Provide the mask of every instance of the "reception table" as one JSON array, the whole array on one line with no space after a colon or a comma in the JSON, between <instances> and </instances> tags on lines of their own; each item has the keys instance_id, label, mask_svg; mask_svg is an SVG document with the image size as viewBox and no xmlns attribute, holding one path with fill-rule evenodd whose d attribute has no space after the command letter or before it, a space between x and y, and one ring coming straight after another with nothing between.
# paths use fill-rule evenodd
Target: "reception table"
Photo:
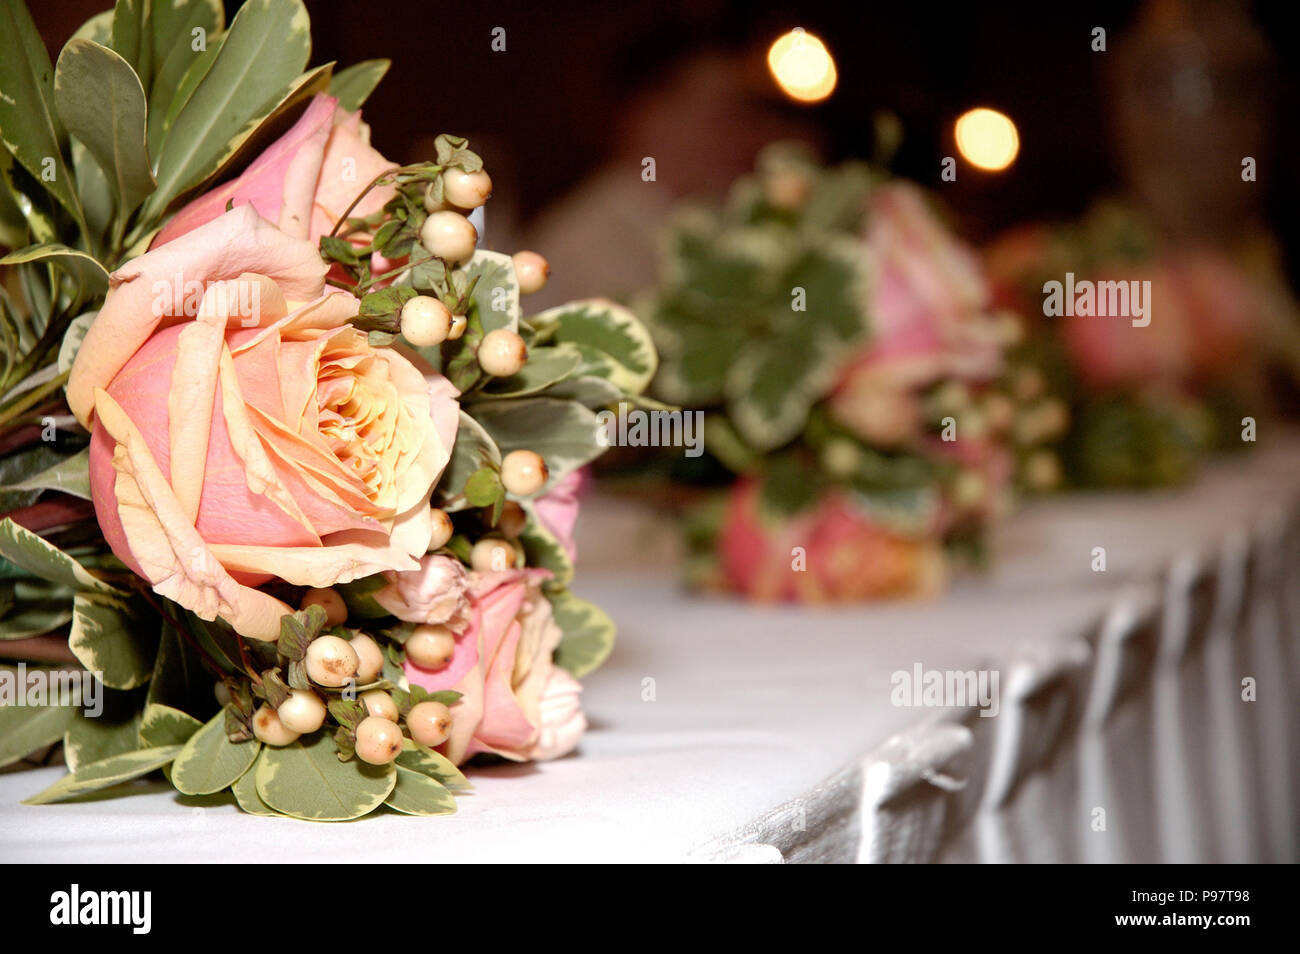
<instances>
[{"instance_id":1,"label":"reception table","mask_svg":"<svg viewBox=\"0 0 1300 954\"><path fill-rule=\"evenodd\" d=\"M337 826L244 816L226 800L182 798L161 782L148 782L67 804L31 808L18 802L55 781L63 768L18 766L0 773L0 857L8 861L620 861L739 861L1296 860L1300 575L1296 514L1300 435L1291 434L1209 467L1194 486L1174 491L1072 495L1034 502L997 532L992 571L958 579L938 601L835 608L756 606L680 589L671 527L638 505L596 496L583 514L578 591L607 609L622 629L609 664L589 679L583 700L592 724L578 755L547 764L478 769L456 815L423 819L384 814ZM973 705L901 705L896 683L919 671L998 674L997 715ZM1096 547L1105 547L1105 571L1094 569Z\"/></svg>"}]
</instances>

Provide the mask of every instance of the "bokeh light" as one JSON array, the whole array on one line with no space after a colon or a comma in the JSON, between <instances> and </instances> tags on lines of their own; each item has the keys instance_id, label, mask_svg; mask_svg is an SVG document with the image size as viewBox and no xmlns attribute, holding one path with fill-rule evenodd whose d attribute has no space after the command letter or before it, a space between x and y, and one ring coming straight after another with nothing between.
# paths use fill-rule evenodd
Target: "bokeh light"
<instances>
[{"instance_id":1,"label":"bokeh light","mask_svg":"<svg viewBox=\"0 0 1300 954\"><path fill-rule=\"evenodd\" d=\"M962 156L975 167L989 171L1002 171L1013 163L1019 151L1019 136L1015 125L1011 119L1003 113L987 108L974 108L958 117L955 126L955 135L957 147Z\"/></svg>"},{"instance_id":2,"label":"bokeh light","mask_svg":"<svg viewBox=\"0 0 1300 954\"><path fill-rule=\"evenodd\" d=\"M773 76L780 88L790 97L801 102L816 102L826 99L834 90L838 77L833 58L822 40L801 28L796 28L775 41L769 50L768 63Z\"/></svg>"}]
</instances>

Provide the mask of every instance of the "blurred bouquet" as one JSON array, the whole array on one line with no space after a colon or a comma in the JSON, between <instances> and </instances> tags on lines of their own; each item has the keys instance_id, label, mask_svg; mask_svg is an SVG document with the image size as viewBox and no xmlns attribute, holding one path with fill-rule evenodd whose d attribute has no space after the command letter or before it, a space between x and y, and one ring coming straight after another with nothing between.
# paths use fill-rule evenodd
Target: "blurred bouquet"
<instances>
[{"instance_id":1,"label":"blurred bouquet","mask_svg":"<svg viewBox=\"0 0 1300 954\"><path fill-rule=\"evenodd\" d=\"M1294 307L1282 283L1259 271L1248 271L1223 252L1207 247L1173 247L1161 241L1137 210L1112 202L1099 204L1079 222L1064 226L1031 225L1010 232L989 246L986 257L998 302L1035 317L1031 346L1051 373L1051 385L1069 398L1075 423L1062 448L1069 483L1082 486L1149 487L1185 482L1210 450L1240 449L1255 439L1256 425L1274 411L1271 383L1295 377L1300 365Z\"/></svg>"},{"instance_id":2,"label":"blurred bouquet","mask_svg":"<svg viewBox=\"0 0 1300 954\"><path fill-rule=\"evenodd\" d=\"M739 478L693 522L697 579L737 590L755 599L848 600L931 593L943 587L950 550L978 553L985 528L1004 510L1015 483L1049 488L1059 479L1059 462L1043 445L1059 437L1067 425L1064 405L1046 393L1042 376L1014 353L1023 331L1017 315L994 308L978 258L948 231L916 186L883 178L861 163L824 168L793 146L766 149L755 174L736 183L722 211L685 210L665 239L662 285L640 302L663 356L656 391L666 400L705 410L705 450Z\"/></svg>"},{"instance_id":3,"label":"blurred bouquet","mask_svg":"<svg viewBox=\"0 0 1300 954\"><path fill-rule=\"evenodd\" d=\"M609 618L571 593L579 470L603 451L595 409L619 402L647 379L625 369L654 365L649 336L630 312L603 301L576 302L525 319L519 297L543 286L548 268L539 254L483 251L468 213L488 200L492 181L463 139L440 135L431 161L399 167L374 150L358 109L389 65L375 60L335 73L331 63L303 72L311 50L308 15L300 0L249 0L227 29L219 3L123 3L85 23L52 66L24 6L3 0L0 36L0 222L5 243L0 418L0 656L21 662L0 668L0 765L60 742L71 773L31 801L68 799L161 769L182 794L230 792L245 812L320 820L354 819L382 806L421 816L454 811L461 764L479 754L514 760L554 758L574 749L585 727L577 679L604 661L615 635Z\"/></svg>"}]
</instances>

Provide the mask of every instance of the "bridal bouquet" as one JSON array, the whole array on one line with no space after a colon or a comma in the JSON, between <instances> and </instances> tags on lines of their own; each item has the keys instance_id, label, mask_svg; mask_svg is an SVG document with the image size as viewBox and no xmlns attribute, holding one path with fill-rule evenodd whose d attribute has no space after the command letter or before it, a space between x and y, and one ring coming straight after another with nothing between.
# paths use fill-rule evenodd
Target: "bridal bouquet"
<instances>
[{"instance_id":1,"label":"bridal bouquet","mask_svg":"<svg viewBox=\"0 0 1300 954\"><path fill-rule=\"evenodd\" d=\"M429 161L398 167L373 148L358 108L386 71L386 61L310 68L309 16L300 0L249 0L227 27L220 2L124 2L84 24L52 65L23 5L0 2L0 244L4 245L0 324L0 655L17 663L0 669L0 765L61 742L70 773L31 802L71 798L161 769L181 794L229 792L247 813L343 821L381 807L420 816L452 811L467 759L549 760L573 750L585 728L578 679L605 660L615 632L607 615L571 593L579 470L604 450L596 412L642 389L655 360L648 334L629 311L602 300L580 301L524 318L520 301L548 276L542 256L485 251L469 214L487 201L492 181L464 139L442 135Z\"/></svg>"},{"instance_id":2,"label":"bridal bouquet","mask_svg":"<svg viewBox=\"0 0 1300 954\"><path fill-rule=\"evenodd\" d=\"M661 284L640 303L663 357L656 385L662 399L705 410L705 449L736 477L721 496L703 508L692 535L699 581L735 589L755 599L848 600L931 593L942 587L953 551L978 552L984 529L1005 507L1013 486L1052 487L1059 478L1059 463L1049 447L1067 425L1064 406L1046 391L1042 374L1016 350L1024 333L1018 316L995 308L978 260L943 224L919 189L854 162L826 169L795 148L779 146L764 151L755 174L737 182L722 210L689 209L677 218L665 240Z\"/></svg>"},{"instance_id":3,"label":"bridal bouquet","mask_svg":"<svg viewBox=\"0 0 1300 954\"><path fill-rule=\"evenodd\" d=\"M1068 398L1075 423L1061 449L1068 481L1077 486L1150 487L1177 484L1191 478L1209 452L1247 448L1276 402L1268 383L1299 379L1300 355L1292 297L1266 267L1251 273L1221 251L1207 247L1179 247L1162 240L1139 212L1117 202L1104 202L1076 222L1060 226L1028 225L1000 237L985 253L999 302L1042 317L1034 322L1035 346L1042 352L1055 388Z\"/></svg>"}]
</instances>

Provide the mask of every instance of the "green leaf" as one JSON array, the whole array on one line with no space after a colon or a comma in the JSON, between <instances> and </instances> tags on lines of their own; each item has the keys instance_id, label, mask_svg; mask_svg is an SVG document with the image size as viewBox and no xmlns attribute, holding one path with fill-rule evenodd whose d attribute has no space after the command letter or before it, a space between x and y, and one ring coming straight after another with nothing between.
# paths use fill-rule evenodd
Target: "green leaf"
<instances>
[{"instance_id":1,"label":"green leaf","mask_svg":"<svg viewBox=\"0 0 1300 954\"><path fill-rule=\"evenodd\" d=\"M516 397L535 394L573 375L584 360L582 352L571 345L560 345L555 347L543 347L530 349L526 365L516 374L509 377L492 379L477 398Z\"/></svg>"},{"instance_id":2,"label":"green leaf","mask_svg":"<svg viewBox=\"0 0 1300 954\"><path fill-rule=\"evenodd\" d=\"M11 518L5 518L0 524L0 555L22 568L51 581L106 594L120 595L120 591L92 575L70 556L14 522Z\"/></svg>"},{"instance_id":3,"label":"green leaf","mask_svg":"<svg viewBox=\"0 0 1300 954\"><path fill-rule=\"evenodd\" d=\"M90 448L86 447L74 455L60 457L55 454L55 461L46 468L31 476L17 482L0 484L0 492L53 490L83 499L91 499L88 469Z\"/></svg>"},{"instance_id":4,"label":"green leaf","mask_svg":"<svg viewBox=\"0 0 1300 954\"><path fill-rule=\"evenodd\" d=\"M14 605L8 608L0 619L0 640L16 640L53 632L72 620L72 589L61 585L38 579L20 579L3 585L10 588Z\"/></svg>"},{"instance_id":5,"label":"green leaf","mask_svg":"<svg viewBox=\"0 0 1300 954\"><path fill-rule=\"evenodd\" d=\"M77 772L67 775L41 793L25 800L24 804L34 805L51 803L82 795L118 784L142 776L165 766L175 758L181 747L173 745L138 750L84 765Z\"/></svg>"},{"instance_id":6,"label":"green leaf","mask_svg":"<svg viewBox=\"0 0 1300 954\"><path fill-rule=\"evenodd\" d=\"M87 40L73 39L65 46L58 60L55 77L54 99L59 115L69 132L83 143L109 178L117 204L119 229L123 228L128 217L155 188L146 142L146 97L141 81L126 59L111 50Z\"/></svg>"},{"instance_id":7,"label":"green leaf","mask_svg":"<svg viewBox=\"0 0 1300 954\"><path fill-rule=\"evenodd\" d=\"M14 265L31 262L49 262L55 264L72 278L79 288L79 301L85 301L106 294L109 282L108 273L96 259L84 252L56 243L45 243L31 246L11 253L0 259L0 265Z\"/></svg>"},{"instance_id":8,"label":"green leaf","mask_svg":"<svg viewBox=\"0 0 1300 954\"><path fill-rule=\"evenodd\" d=\"M266 817L282 817L280 813L269 806L263 801L257 791L256 784L256 774L258 765L263 756L260 752L258 759L232 786L232 791L241 809L250 814Z\"/></svg>"},{"instance_id":9,"label":"green leaf","mask_svg":"<svg viewBox=\"0 0 1300 954\"><path fill-rule=\"evenodd\" d=\"M501 461L501 452L489 433L471 416L461 409L456 440L449 462L443 473L438 485L443 508L452 512L465 508L468 504L462 500L453 504L447 501L461 494L470 476L482 466L492 464L499 468Z\"/></svg>"},{"instance_id":10,"label":"green leaf","mask_svg":"<svg viewBox=\"0 0 1300 954\"><path fill-rule=\"evenodd\" d=\"M338 99L341 107L347 110L354 111L359 109L390 68L392 62L387 59L374 59L357 63L334 74L329 87L330 94Z\"/></svg>"},{"instance_id":11,"label":"green leaf","mask_svg":"<svg viewBox=\"0 0 1300 954\"><path fill-rule=\"evenodd\" d=\"M421 816L431 816L448 814L456 812L456 801L451 792L434 779L424 774L398 765L395 772L395 785L385 800L388 806L405 814Z\"/></svg>"},{"instance_id":12,"label":"green leaf","mask_svg":"<svg viewBox=\"0 0 1300 954\"><path fill-rule=\"evenodd\" d=\"M203 795L216 793L228 787L247 771L257 757L261 744L255 740L233 743L228 740L225 725L225 710L222 710L194 733L180 750L172 767L172 784L182 793L188 795Z\"/></svg>"},{"instance_id":13,"label":"green leaf","mask_svg":"<svg viewBox=\"0 0 1300 954\"><path fill-rule=\"evenodd\" d=\"M140 742L148 746L183 745L203 726L200 721L187 713L169 706L155 703L147 703L143 712L139 727Z\"/></svg>"},{"instance_id":14,"label":"green leaf","mask_svg":"<svg viewBox=\"0 0 1300 954\"><path fill-rule=\"evenodd\" d=\"M447 758L434 750L421 746L410 740L406 740L403 750L396 759L396 764L400 767L426 775L448 789L465 790L472 788L471 784L461 771Z\"/></svg>"},{"instance_id":15,"label":"green leaf","mask_svg":"<svg viewBox=\"0 0 1300 954\"><path fill-rule=\"evenodd\" d=\"M480 249L475 251L465 268L466 279L477 280L472 295L484 333L499 329L517 330L522 313L520 305L520 293L512 256Z\"/></svg>"},{"instance_id":16,"label":"green leaf","mask_svg":"<svg viewBox=\"0 0 1300 954\"><path fill-rule=\"evenodd\" d=\"M89 764L115 756L135 751L141 747L139 734L140 714L128 698L124 698L128 711L118 718L110 718L110 712L104 712L95 717L88 716L84 711L72 722L64 736L64 756L68 769L73 772ZM130 693L122 693L121 697L131 697Z\"/></svg>"},{"instance_id":17,"label":"green leaf","mask_svg":"<svg viewBox=\"0 0 1300 954\"><path fill-rule=\"evenodd\" d=\"M291 817L320 821L342 821L363 816L381 805L396 785L396 766L371 766L356 759L340 763L336 745L327 732L319 732L279 748L267 748L257 765L256 784L258 794L268 806Z\"/></svg>"},{"instance_id":18,"label":"green leaf","mask_svg":"<svg viewBox=\"0 0 1300 954\"><path fill-rule=\"evenodd\" d=\"M74 181L65 161L67 135L55 116L52 104L54 72L43 42L21 0L0 0L0 139L21 165L72 215L84 235L88 230L83 210L73 186Z\"/></svg>"},{"instance_id":19,"label":"green leaf","mask_svg":"<svg viewBox=\"0 0 1300 954\"><path fill-rule=\"evenodd\" d=\"M157 189L145 203L145 219L158 217L176 197L218 171L242 143L291 91L309 59L311 48L309 15L300 0L249 0L238 12L226 36L188 98L168 130L157 162Z\"/></svg>"},{"instance_id":20,"label":"green leaf","mask_svg":"<svg viewBox=\"0 0 1300 954\"><path fill-rule=\"evenodd\" d=\"M79 705L50 706L20 706L8 704L0 706L0 766L7 765L60 740L81 711ZM16 678L15 670L6 668L7 678Z\"/></svg>"},{"instance_id":21,"label":"green leaf","mask_svg":"<svg viewBox=\"0 0 1300 954\"><path fill-rule=\"evenodd\" d=\"M607 408L617 404L624 396L624 392L604 377L582 375L558 382L545 389L544 396L574 401L592 410Z\"/></svg>"},{"instance_id":22,"label":"green leaf","mask_svg":"<svg viewBox=\"0 0 1300 954\"><path fill-rule=\"evenodd\" d=\"M148 140L151 153L156 155L161 146L166 127L165 120L175 97L181 88L189 69L213 44L220 45L220 34L225 24L224 5L220 0L188 0L182 3L155 3L151 9L150 26L152 36L154 77L149 89L149 107ZM197 36L195 30L203 30Z\"/></svg>"},{"instance_id":23,"label":"green leaf","mask_svg":"<svg viewBox=\"0 0 1300 954\"><path fill-rule=\"evenodd\" d=\"M107 175L85 145L73 137L70 142L73 169L76 181L76 190L85 211L87 222L94 240L91 247L100 247L108 237L109 227L113 223L115 208L115 197Z\"/></svg>"},{"instance_id":24,"label":"green leaf","mask_svg":"<svg viewBox=\"0 0 1300 954\"><path fill-rule=\"evenodd\" d=\"M789 441L804 428L812 405L823 396L831 386L844 355L828 341L828 336L811 334L806 328L793 327L779 335L751 343L738 356L727 374L728 413L737 431L756 451L769 451Z\"/></svg>"},{"instance_id":25,"label":"green leaf","mask_svg":"<svg viewBox=\"0 0 1300 954\"><path fill-rule=\"evenodd\" d=\"M81 592L75 596L73 623L68 645L86 669L99 674L105 685L118 689L129 689L143 684L151 676L158 645L158 632L155 625L149 625L136 614L127 600L107 594Z\"/></svg>"},{"instance_id":26,"label":"green leaf","mask_svg":"<svg viewBox=\"0 0 1300 954\"><path fill-rule=\"evenodd\" d=\"M146 705L158 704L188 712L197 712L201 716L216 705L213 693L213 679L204 669L198 654L181 635L173 624L165 621L162 626L161 636L153 673L146 700Z\"/></svg>"},{"instance_id":27,"label":"green leaf","mask_svg":"<svg viewBox=\"0 0 1300 954\"><path fill-rule=\"evenodd\" d=\"M504 492L498 472L494 467L486 466L474 472L465 483L464 493L467 501L474 507L485 507L494 505Z\"/></svg>"},{"instance_id":28,"label":"green leaf","mask_svg":"<svg viewBox=\"0 0 1300 954\"><path fill-rule=\"evenodd\" d=\"M527 522L520 536L528 566L546 569L554 573L554 578L546 583L547 587L565 587L571 582L574 572L574 565L567 552L553 534L543 526L537 518L532 501L522 501L521 504L527 516Z\"/></svg>"},{"instance_id":29,"label":"green leaf","mask_svg":"<svg viewBox=\"0 0 1300 954\"><path fill-rule=\"evenodd\" d=\"M608 359L602 367L594 367L584 372L607 378L623 390L634 393L644 391L653 377L658 364L658 357L651 334L631 310L607 300L593 299L566 304L543 312L529 319L542 340L576 345L589 354L593 352Z\"/></svg>"},{"instance_id":30,"label":"green leaf","mask_svg":"<svg viewBox=\"0 0 1300 954\"><path fill-rule=\"evenodd\" d=\"M147 87L152 77L153 62L153 50L148 22L152 0L116 0L111 29L111 46L138 76L143 87Z\"/></svg>"},{"instance_id":31,"label":"green leaf","mask_svg":"<svg viewBox=\"0 0 1300 954\"><path fill-rule=\"evenodd\" d=\"M596 605L575 596L567 590L547 595L552 604L555 620L564 634L555 655L555 663L568 671L576 678L582 678L602 665L613 648L617 629L610 617Z\"/></svg>"},{"instance_id":32,"label":"green leaf","mask_svg":"<svg viewBox=\"0 0 1300 954\"><path fill-rule=\"evenodd\" d=\"M474 416L492 437L503 454L518 449L528 449L542 455L550 474L547 487L552 486L570 472L598 457L607 448L596 439L600 425L595 413L575 402L542 397L535 397L508 401L483 402L474 406Z\"/></svg>"},{"instance_id":33,"label":"green leaf","mask_svg":"<svg viewBox=\"0 0 1300 954\"><path fill-rule=\"evenodd\" d=\"M39 488L22 487L26 481L63 459L49 443L41 442L25 450L0 457L0 512L6 512L30 505L41 494Z\"/></svg>"}]
</instances>

